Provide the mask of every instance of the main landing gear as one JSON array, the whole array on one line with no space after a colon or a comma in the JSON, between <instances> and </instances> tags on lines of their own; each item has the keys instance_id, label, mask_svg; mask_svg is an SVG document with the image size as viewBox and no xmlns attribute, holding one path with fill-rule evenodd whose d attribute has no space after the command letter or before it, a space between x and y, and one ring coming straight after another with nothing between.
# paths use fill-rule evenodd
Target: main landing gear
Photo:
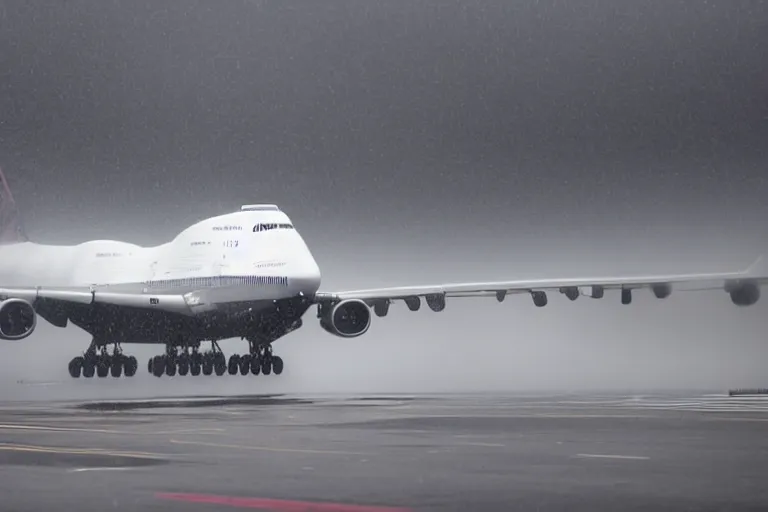
<instances>
[{"instance_id":1,"label":"main landing gear","mask_svg":"<svg viewBox=\"0 0 768 512\"><path fill-rule=\"evenodd\" d=\"M274 372L277 376L283 372L283 360L279 357L272 354L271 346L261 347L251 344L251 354L241 356L236 354L231 356L228 362L217 342L213 341L211 345L211 350L203 353L199 352L199 346L185 347L167 346L165 354L150 358L147 365L149 373L157 377L165 375L172 377L177 375L182 376L190 375L195 376L203 375L208 376L212 375L221 376L226 373L246 375L250 372L254 375L263 374L268 375Z\"/></svg>"},{"instance_id":2,"label":"main landing gear","mask_svg":"<svg viewBox=\"0 0 768 512\"><path fill-rule=\"evenodd\" d=\"M109 354L105 345L98 346L93 342L83 355L73 358L69 363L68 368L70 376L78 379L81 375L86 378L93 378L95 373L99 378L104 378L109 375L114 378L118 378L123 374L127 377L133 377L138 367L137 359L133 356L125 356L119 344L115 343L112 354Z\"/></svg>"},{"instance_id":3,"label":"main landing gear","mask_svg":"<svg viewBox=\"0 0 768 512\"><path fill-rule=\"evenodd\" d=\"M247 375L249 372L254 375L264 374L269 375L274 372L275 375L279 375L283 372L284 364L282 358L278 356L273 355L271 345L263 346L256 346L250 341L250 354L241 355L233 354L229 359L227 367L229 375L235 375L239 372L243 376Z\"/></svg>"}]
</instances>

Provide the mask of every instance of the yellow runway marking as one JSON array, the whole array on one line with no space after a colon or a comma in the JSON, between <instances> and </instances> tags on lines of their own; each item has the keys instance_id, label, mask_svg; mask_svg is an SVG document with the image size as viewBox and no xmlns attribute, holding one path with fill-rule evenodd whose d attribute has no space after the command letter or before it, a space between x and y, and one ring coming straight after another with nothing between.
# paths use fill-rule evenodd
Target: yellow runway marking
<instances>
[{"instance_id":1,"label":"yellow runway marking","mask_svg":"<svg viewBox=\"0 0 768 512\"><path fill-rule=\"evenodd\" d=\"M320 454L352 455L361 456L370 454L355 452L325 450L299 449L268 447L260 446L234 445L215 443L210 443L190 441L186 441L171 439L170 442L176 444L184 444L220 448L229 448L239 450L246 450L263 451L276 452L297 453Z\"/></svg>"},{"instance_id":2,"label":"yellow runway marking","mask_svg":"<svg viewBox=\"0 0 768 512\"><path fill-rule=\"evenodd\" d=\"M116 451L94 448L74 448L52 447L4 443L0 443L0 451L12 451L59 454L92 455L113 456L139 458L163 458L164 456L160 454L145 452L130 452Z\"/></svg>"}]
</instances>

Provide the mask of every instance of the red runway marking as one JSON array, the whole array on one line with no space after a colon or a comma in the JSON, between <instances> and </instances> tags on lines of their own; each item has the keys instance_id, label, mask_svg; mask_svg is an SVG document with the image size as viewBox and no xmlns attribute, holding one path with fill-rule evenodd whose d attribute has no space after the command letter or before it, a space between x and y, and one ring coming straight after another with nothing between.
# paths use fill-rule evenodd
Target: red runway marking
<instances>
[{"instance_id":1,"label":"red runway marking","mask_svg":"<svg viewBox=\"0 0 768 512\"><path fill-rule=\"evenodd\" d=\"M264 498L251 498L181 493L157 493L155 498L192 503L200 503L224 505L240 508L246 508L284 512L409 512L409 509L393 507L317 502L295 501Z\"/></svg>"}]
</instances>

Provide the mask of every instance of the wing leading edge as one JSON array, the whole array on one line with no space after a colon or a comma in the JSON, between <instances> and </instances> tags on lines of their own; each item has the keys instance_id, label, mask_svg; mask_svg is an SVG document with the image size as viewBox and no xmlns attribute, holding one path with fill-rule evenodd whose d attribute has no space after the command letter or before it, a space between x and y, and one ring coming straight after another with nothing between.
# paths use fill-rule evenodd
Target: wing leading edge
<instances>
[{"instance_id":1,"label":"wing leading edge","mask_svg":"<svg viewBox=\"0 0 768 512\"><path fill-rule=\"evenodd\" d=\"M650 289L658 298L665 298L675 289L681 291L724 290L730 293L735 304L742 305L752 305L759 297L759 285L768 281L764 266L764 256L760 257L745 270L737 272L626 277L609 277L542 279L492 282L442 284L355 290L336 292L317 292L316 302L338 302L346 300L361 300L374 307L384 307L396 300L403 300L411 310L419 310L421 297L425 298L431 309L438 311L444 309L444 299L448 297L478 297L495 296L500 303L507 295L529 293L538 307L546 305L548 292L562 293L573 301L581 295L601 299L605 290L622 290L622 303L631 303L633 289Z\"/></svg>"}]
</instances>

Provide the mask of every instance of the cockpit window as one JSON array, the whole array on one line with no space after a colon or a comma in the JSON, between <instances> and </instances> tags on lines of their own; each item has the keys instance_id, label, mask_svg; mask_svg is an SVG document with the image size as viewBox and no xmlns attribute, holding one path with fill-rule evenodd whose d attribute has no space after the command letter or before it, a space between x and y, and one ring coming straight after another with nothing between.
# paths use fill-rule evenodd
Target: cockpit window
<instances>
[{"instance_id":1,"label":"cockpit window","mask_svg":"<svg viewBox=\"0 0 768 512\"><path fill-rule=\"evenodd\" d=\"M253 232L258 232L267 231L275 229L294 229L292 225L288 223L261 223L253 226Z\"/></svg>"}]
</instances>

